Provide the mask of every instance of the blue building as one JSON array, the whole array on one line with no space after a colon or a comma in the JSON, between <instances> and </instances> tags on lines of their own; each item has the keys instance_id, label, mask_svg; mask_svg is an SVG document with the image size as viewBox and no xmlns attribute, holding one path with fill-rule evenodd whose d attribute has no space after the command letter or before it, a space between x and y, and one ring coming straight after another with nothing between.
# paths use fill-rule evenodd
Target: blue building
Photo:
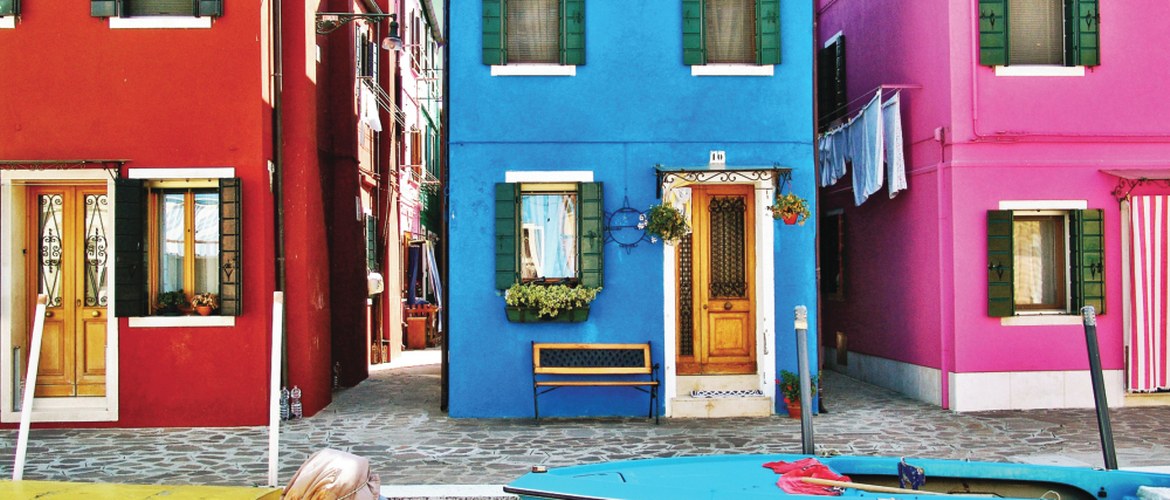
<instances>
[{"instance_id":1,"label":"blue building","mask_svg":"<svg viewBox=\"0 0 1170 500\"><path fill-rule=\"evenodd\" d=\"M815 212L806 225L786 225L768 210L778 194L796 193L814 207L813 2L766 0L658 0L650 2L563 0L452 0L450 32L449 329L449 413L455 417L533 417L532 342L601 343L649 343L662 385L659 411L666 417L768 415L785 408L774 383L780 370L796 371L794 307L808 307L810 332L816 332ZM584 320L525 322L505 315L505 289L516 282L601 287ZM647 394L615 387L570 388L540 396L540 416L645 416ZM644 239L637 214L660 202L679 208L690 222L691 234L672 244ZM759 395L736 398L703 398L714 391L759 391ZM816 360L816 338L808 343Z\"/></svg>"}]
</instances>

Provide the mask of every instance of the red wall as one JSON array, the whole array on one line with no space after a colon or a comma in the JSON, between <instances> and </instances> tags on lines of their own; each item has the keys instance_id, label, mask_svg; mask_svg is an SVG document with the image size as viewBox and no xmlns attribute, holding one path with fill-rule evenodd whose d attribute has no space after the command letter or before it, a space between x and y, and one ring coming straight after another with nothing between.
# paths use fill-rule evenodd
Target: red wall
<instances>
[{"instance_id":1,"label":"red wall","mask_svg":"<svg viewBox=\"0 0 1170 500\"><path fill-rule=\"evenodd\" d=\"M265 98L268 85L266 15L260 7L228 2L224 16L214 20L212 29L109 29L107 20L90 16L86 3L25 2L16 28L0 31L0 159L129 159L127 167L234 167L243 184L244 230L244 310L233 328L129 328L126 319L119 320L120 421L96 426L212 426L264 424L267 420L268 374L272 292L276 282L274 213L267 169L272 140L272 106ZM310 416L330 402L329 254L325 244L325 222L317 144L317 89L306 68L314 43L311 11L305 2L285 2L285 43L285 239L287 263L286 291L289 382L303 388L305 413Z\"/></svg>"}]
</instances>

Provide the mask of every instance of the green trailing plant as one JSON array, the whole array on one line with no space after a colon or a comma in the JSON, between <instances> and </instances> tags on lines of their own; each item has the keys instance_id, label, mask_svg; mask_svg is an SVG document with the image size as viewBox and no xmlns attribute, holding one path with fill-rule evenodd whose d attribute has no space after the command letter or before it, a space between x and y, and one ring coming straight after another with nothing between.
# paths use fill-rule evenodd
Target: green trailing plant
<instances>
[{"instance_id":1,"label":"green trailing plant","mask_svg":"<svg viewBox=\"0 0 1170 500\"><path fill-rule=\"evenodd\" d=\"M784 220L785 223L802 225L811 216L807 201L794 193L789 193L778 195L772 206L767 207L774 219Z\"/></svg>"},{"instance_id":2,"label":"green trailing plant","mask_svg":"<svg viewBox=\"0 0 1170 500\"><path fill-rule=\"evenodd\" d=\"M655 204L650 207L646 214L641 215L638 227L645 230L651 237L651 241L655 242L659 239L671 243L675 242L690 232L689 224L681 211L669 204Z\"/></svg>"},{"instance_id":3,"label":"green trailing plant","mask_svg":"<svg viewBox=\"0 0 1170 500\"><path fill-rule=\"evenodd\" d=\"M783 398L787 401L799 402L800 398L800 382L799 375L787 370L781 370L780 375L780 379L776 380ZM817 394L819 378L819 374L810 380L811 390L813 394Z\"/></svg>"},{"instance_id":4,"label":"green trailing plant","mask_svg":"<svg viewBox=\"0 0 1170 500\"><path fill-rule=\"evenodd\" d=\"M592 288L580 286L572 287L563 284L555 285L521 284L517 282L505 292L505 302L507 306L537 310L539 316L553 317L564 311L586 307L594 300L602 287Z\"/></svg>"}]
</instances>

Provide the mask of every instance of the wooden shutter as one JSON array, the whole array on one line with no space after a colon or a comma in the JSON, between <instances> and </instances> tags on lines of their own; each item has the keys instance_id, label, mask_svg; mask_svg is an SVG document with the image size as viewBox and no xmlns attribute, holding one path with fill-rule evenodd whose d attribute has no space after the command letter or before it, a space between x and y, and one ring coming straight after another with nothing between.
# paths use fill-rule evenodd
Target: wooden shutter
<instances>
[{"instance_id":1,"label":"wooden shutter","mask_svg":"<svg viewBox=\"0 0 1170 500\"><path fill-rule=\"evenodd\" d=\"M0 0L0 16L8 16L19 15L20 11L20 0Z\"/></svg>"},{"instance_id":2,"label":"wooden shutter","mask_svg":"<svg viewBox=\"0 0 1170 500\"><path fill-rule=\"evenodd\" d=\"M781 63L780 36L780 0L756 0L756 63L760 65L772 65Z\"/></svg>"},{"instance_id":3,"label":"wooden shutter","mask_svg":"<svg viewBox=\"0 0 1170 500\"><path fill-rule=\"evenodd\" d=\"M1008 64L1007 56L1008 50L1008 18L1006 4L1006 0L979 0L979 24L980 64L988 66L1003 65Z\"/></svg>"},{"instance_id":4,"label":"wooden shutter","mask_svg":"<svg viewBox=\"0 0 1170 500\"><path fill-rule=\"evenodd\" d=\"M1012 210L994 210L987 212L988 281L988 315L994 317L1014 316L1013 247L1013 221Z\"/></svg>"},{"instance_id":5,"label":"wooden shutter","mask_svg":"<svg viewBox=\"0 0 1170 500\"><path fill-rule=\"evenodd\" d=\"M483 0L482 55L484 65L502 65L507 63L505 39L504 12L506 8L506 0Z\"/></svg>"},{"instance_id":6,"label":"wooden shutter","mask_svg":"<svg viewBox=\"0 0 1170 500\"><path fill-rule=\"evenodd\" d=\"M1104 231L1103 211L1099 209L1079 210L1070 212L1070 250L1071 260L1069 273L1071 277L1073 309L1077 312L1083 306L1093 306L1099 315L1105 313L1104 243L1103 239Z\"/></svg>"},{"instance_id":7,"label":"wooden shutter","mask_svg":"<svg viewBox=\"0 0 1170 500\"><path fill-rule=\"evenodd\" d=\"M566 65L585 65L585 9L584 0L561 0L561 20L560 63Z\"/></svg>"},{"instance_id":8,"label":"wooden shutter","mask_svg":"<svg viewBox=\"0 0 1170 500\"><path fill-rule=\"evenodd\" d=\"M410 133L411 165L417 172L421 173L421 168L423 157L423 151L422 130L412 130Z\"/></svg>"},{"instance_id":9,"label":"wooden shutter","mask_svg":"<svg viewBox=\"0 0 1170 500\"><path fill-rule=\"evenodd\" d=\"M823 128L836 119L845 115L847 104L846 93L845 64L845 38L842 34L832 44L818 51L817 68L817 77L819 126Z\"/></svg>"},{"instance_id":10,"label":"wooden shutter","mask_svg":"<svg viewBox=\"0 0 1170 500\"><path fill-rule=\"evenodd\" d=\"M519 221L519 184L497 183L495 187L495 237L496 241L495 260L496 289L506 289L519 281L517 257L517 240Z\"/></svg>"},{"instance_id":11,"label":"wooden shutter","mask_svg":"<svg viewBox=\"0 0 1170 500\"><path fill-rule=\"evenodd\" d=\"M117 17L122 15L122 2L119 0L91 0L91 16L96 17Z\"/></svg>"},{"instance_id":12,"label":"wooden shutter","mask_svg":"<svg viewBox=\"0 0 1170 500\"><path fill-rule=\"evenodd\" d=\"M196 12L196 16L223 16L223 0L198 0L198 3Z\"/></svg>"},{"instance_id":13,"label":"wooden shutter","mask_svg":"<svg viewBox=\"0 0 1170 500\"><path fill-rule=\"evenodd\" d=\"M1099 41L1099 28L1100 20L1098 0L1066 0L1066 51L1068 64L1072 65L1095 66L1100 64Z\"/></svg>"},{"instance_id":14,"label":"wooden shutter","mask_svg":"<svg viewBox=\"0 0 1170 500\"><path fill-rule=\"evenodd\" d=\"M145 316L147 312L147 304L145 262L145 236L147 205L145 182L140 179L116 179L114 189L115 245L115 283L114 312L116 317L132 317Z\"/></svg>"},{"instance_id":15,"label":"wooden shutter","mask_svg":"<svg viewBox=\"0 0 1170 500\"><path fill-rule=\"evenodd\" d=\"M367 264L368 270L375 270L378 268L377 261L377 238L376 233L377 227L375 218L371 215L365 215L365 236Z\"/></svg>"},{"instance_id":16,"label":"wooden shutter","mask_svg":"<svg viewBox=\"0 0 1170 500\"><path fill-rule=\"evenodd\" d=\"M683 60L685 65L701 65L706 64L706 53L704 35L704 24L705 0L682 0L682 7L683 18L682 22Z\"/></svg>"},{"instance_id":17,"label":"wooden shutter","mask_svg":"<svg viewBox=\"0 0 1170 500\"><path fill-rule=\"evenodd\" d=\"M587 287L600 287L603 283L603 254L605 213L603 208L602 183L581 183L579 187L579 239L578 246L580 254L580 284Z\"/></svg>"},{"instance_id":18,"label":"wooden shutter","mask_svg":"<svg viewBox=\"0 0 1170 500\"><path fill-rule=\"evenodd\" d=\"M240 178L226 178L219 181L220 210L220 257L219 261L220 291L220 314L227 316L238 316L242 314L243 278L242 265L242 212Z\"/></svg>"}]
</instances>

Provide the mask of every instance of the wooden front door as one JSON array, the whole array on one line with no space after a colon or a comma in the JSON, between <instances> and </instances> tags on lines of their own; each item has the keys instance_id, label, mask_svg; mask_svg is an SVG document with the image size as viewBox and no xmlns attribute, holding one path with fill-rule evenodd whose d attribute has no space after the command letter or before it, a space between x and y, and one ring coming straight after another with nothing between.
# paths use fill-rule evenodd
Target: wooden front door
<instances>
[{"instance_id":1,"label":"wooden front door","mask_svg":"<svg viewBox=\"0 0 1170 500\"><path fill-rule=\"evenodd\" d=\"M686 375L703 374L736 374L755 373L756 367L754 300L754 193L751 185L707 185L692 187L692 233L679 244L679 304L678 373Z\"/></svg>"},{"instance_id":2,"label":"wooden front door","mask_svg":"<svg viewBox=\"0 0 1170 500\"><path fill-rule=\"evenodd\" d=\"M108 294L107 260L113 248L108 248L107 223L110 207L105 185L50 185L31 187L29 192L27 260L29 264L29 297L44 293L47 297L43 337L35 395L42 397L105 396L106 331ZM31 320L28 331L31 338Z\"/></svg>"}]
</instances>

